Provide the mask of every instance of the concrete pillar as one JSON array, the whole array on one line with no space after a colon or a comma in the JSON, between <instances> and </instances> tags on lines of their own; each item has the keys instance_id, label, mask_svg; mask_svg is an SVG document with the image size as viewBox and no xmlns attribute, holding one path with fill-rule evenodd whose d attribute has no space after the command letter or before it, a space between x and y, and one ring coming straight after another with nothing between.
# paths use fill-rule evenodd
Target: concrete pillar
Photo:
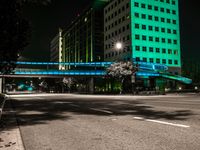
<instances>
[{"instance_id":1,"label":"concrete pillar","mask_svg":"<svg viewBox=\"0 0 200 150\"><path fill-rule=\"evenodd\" d=\"M3 93L3 78L0 78L0 93Z\"/></svg>"},{"instance_id":2,"label":"concrete pillar","mask_svg":"<svg viewBox=\"0 0 200 150\"><path fill-rule=\"evenodd\" d=\"M94 93L94 78L92 76L89 80L89 93L92 94Z\"/></svg>"}]
</instances>

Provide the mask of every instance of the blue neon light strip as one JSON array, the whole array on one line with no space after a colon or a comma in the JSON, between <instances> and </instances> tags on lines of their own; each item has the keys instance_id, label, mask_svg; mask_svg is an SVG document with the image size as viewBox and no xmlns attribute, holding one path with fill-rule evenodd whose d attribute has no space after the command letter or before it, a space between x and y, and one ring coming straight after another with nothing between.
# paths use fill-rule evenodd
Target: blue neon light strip
<instances>
[{"instance_id":1,"label":"blue neon light strip","mask_svg":"<svg viewBox=\"0 0 200 150\"><path fill-rule=\"evenodd\" d=\"M90 62L86 63L82 62L78 63L79 62L73 63L75 62L16 62L17 65L60 65L75 66L90 66L99 67L111 65L113 62Z\"/></svg>"}]
</instances>

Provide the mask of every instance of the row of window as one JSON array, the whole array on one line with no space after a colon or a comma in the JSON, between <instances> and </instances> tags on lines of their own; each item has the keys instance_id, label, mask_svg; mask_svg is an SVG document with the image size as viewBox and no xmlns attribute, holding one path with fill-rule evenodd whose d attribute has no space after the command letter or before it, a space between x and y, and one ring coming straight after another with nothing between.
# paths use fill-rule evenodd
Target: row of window
<instances>
[{"instance_id":1,"label":"row of window","mask_svg":"<svg viewBox=\"0 0 200 150\"><path fill-rule=\"evenodd\" d=\"M140 46L136 45L135 48L136 51L140 51L147 52L147 50L150 52L154 52L158 53L162 52L164 54L169 53L167 54L171 54L178 55L178 50L175 50L163 48L158 48L150 47Z\"/></svg>"},{"instance_id":2,"label":"row of window","mask_svg":"<svg viewBox=\"0 0 200 150\"><path fill-rule=\"evenodd\" d=\"M144 14L140 14L137 12L135 12L134 15L137 19L138 18L146 19L154 21L159 22L159 21L163 23L167 23L172 24L170 23L174 24L177 24L177 21L173 19L161 17L155 16Z\"/></svg>"},{"instance_id":3,"label":"row of window","mask_svg":"<svg viewBox=\"0 0 200 150\"><path fill-rule=\"evenodd\" d=\"M105 8L105 13L107 13L111 11L113 9L117 7L117 5L118 5L123 1L125 0L117 0L119 1L114 1L116 2L112 4L107 8ZM129 8L129 3L128 3L121 8L123 9L128 8ZM122 10L122 11L123 11L124 10Z\"/></svg>"},{"instance_id":4,"label":"row of window","mask_svg":"<svg viewBox=\"0 0 200 150\"><path fill-rule=\"evenodd\" d=\"M125 21L125 20L130 18L131 17L127 14L128 15L123 16L117 20L113 21L113 22L106 26L105 27L106 32L108 29L109 31L109 29L114 27L118 25L119 24L120 24Z\"/></svg>"},{"instance_id":5,"label":"row of window","mask_svg":"<svg viewBox=\"0 0 200 150\"><path fill-rule=\"evenodd\" d=\"M174 5L176 4L176 1L174 0L156 0L154 1L159 1L163 3L166 3Z\"/></svg>"},{"instance_id":6,"label":"row of window","mask_svg":"<svg viewBox=\"0 0 200 150\"><path fill-rule=\"evenodd\" d=\"M109 40L109 39L114 37L118 35L119 33L121 37L121 33L126 32L124 31L129 30L129 25L125 25L127 26L124 26L116 30L109 34L106 34L105 39L105 40ZM128 34L127 37L124 41L131 39L130 38L130 37Z\"/></svg>"},{"instance_id":7,"label":"row of window","mask_svg":"<svg viewBox=\"0 0 200 150\"><path fill-rule=\"evenodd\" d=\"M178 60L166 59L154 58L156 59L152 58L149 58L149 59L145 57L144 57L141 59L140 57L136 57L136 61L140 61L154 63L158 63L167 64L167 63L171 65L174 64L174 65L178 65Z\"/></svg>"},{"instance_id":8,"label":"row of window","mask_svg":"<svg viewBox=\"0 0 200 150\"><path fill-rule=\"evenodd\" d=\"M177 30L168 28L160 27L156 26L154 27L150 25L149 26L142 24L141 25L137 23L135 25L135 29L139 29L153 31L165 33L173 34L177 34Z\"/></svg>"},{"instance_id":9,"label":"row of window","mask_svg":"<svg viewBox=\"0 0 200 150\"><path fill-rule=\"evenodd\" d=\"M171 10L168 8L165 9L164 7L161 7L149 5L143 3L139 4L140 3L136 2L134 4L135 7L140 7L144 9L148 8L146 9L150 10L159 11L163 13L167 12L165 13L169 14L171 13L175 15L176 15L176 10Z\"/></svg>"},{"instance_id":10,"label":"row of window","mask_svg":"<svg viewBox=\"0 0 200 150\"><path fill-rule=\"evenodd\" d=\"M123 51L113 51L109 53L105 54L105 58L108 58L120 55L123 53L130 52L130 48L128 46L125 50L124 48Z\"/></svg>"},{"instance_id":11,"label":"row of window","mask_svg":"<svg viewBox=\"0 0 200 150\"><path fill-rule=\"evenodd\" d=\"M152 41L166 43L167 41L168 44L172 44L173 41L173 44L177 45L175 44L177 44L177 40L175 39L169 39L157 37L143 35L135 34L135 39L138 40L148 41L146 40L150 41L154 42Z\"/></svg>"}]
</instances>

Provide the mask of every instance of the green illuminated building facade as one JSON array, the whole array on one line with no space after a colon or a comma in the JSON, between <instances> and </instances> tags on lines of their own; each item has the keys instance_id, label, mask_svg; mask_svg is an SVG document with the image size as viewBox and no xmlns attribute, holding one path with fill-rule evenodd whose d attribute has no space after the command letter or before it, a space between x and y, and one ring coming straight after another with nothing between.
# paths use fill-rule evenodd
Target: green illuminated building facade
<instances>
[{"instance_id":1,"label":"green illuminated building facade","mask_svg":"<svg viewBox=\"0 0 200 150\"><path fill-rule=\"evenodd\" d=\"M111 0L109 4L105 7L104 12L104 33L105 31L104 40L104 57L106 61L114 61L117 59L130 60L134 60L147 62L164 64L169 67L169 72L176 74L181 74L181 59L180 42L179 19L179 15L178 0ZM123 43L123 50L116 50L115 43L119 41Z\"/></svg>"},{"instance_id":2,"label":"green illuminated building facade","mask_svg":"<svg viewBox=\"0 0 200 150\"><path fill-rule=\"evenodd\" d=\"M103 27L104 29L103 22L103 9L107 1L103 0L94 0L84 12L77 16L77 17L68 27L63 30L62 55L61 63L62 62L88 62L103 61L103 52L104 54L103 47L103 36ZM69 68L61 67L63 68L61 69L71 69Z\"/></svg>"}]
</instances>

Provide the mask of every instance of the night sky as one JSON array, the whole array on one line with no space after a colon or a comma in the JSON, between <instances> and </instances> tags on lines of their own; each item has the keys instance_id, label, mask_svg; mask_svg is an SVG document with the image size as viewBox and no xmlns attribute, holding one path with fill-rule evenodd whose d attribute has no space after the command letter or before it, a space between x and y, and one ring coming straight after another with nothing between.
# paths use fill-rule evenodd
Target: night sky
<instances>
[{"instance_id":1,"label":"night sky","mask_svg":"<svg viewBox=\"0 0 200 150\"><path fill-rule=\"evenodd\" d=\"M24 9L24 14L26 18L30 21L32 29L32 35L30 43L21 54L26 61L49 61L50 52L50 42L53 37L57 34L59 27L64 27L71 23L71 22L92 0L52 0L51 4L45 5L35 5L37 4L26 5ZM199 14L198 1L179 0L180 6L180 19L181 37L181 41L182 57L189 59L194 59L198 60L200 55L200 29Z\"/></svg>"}]
</instances>

